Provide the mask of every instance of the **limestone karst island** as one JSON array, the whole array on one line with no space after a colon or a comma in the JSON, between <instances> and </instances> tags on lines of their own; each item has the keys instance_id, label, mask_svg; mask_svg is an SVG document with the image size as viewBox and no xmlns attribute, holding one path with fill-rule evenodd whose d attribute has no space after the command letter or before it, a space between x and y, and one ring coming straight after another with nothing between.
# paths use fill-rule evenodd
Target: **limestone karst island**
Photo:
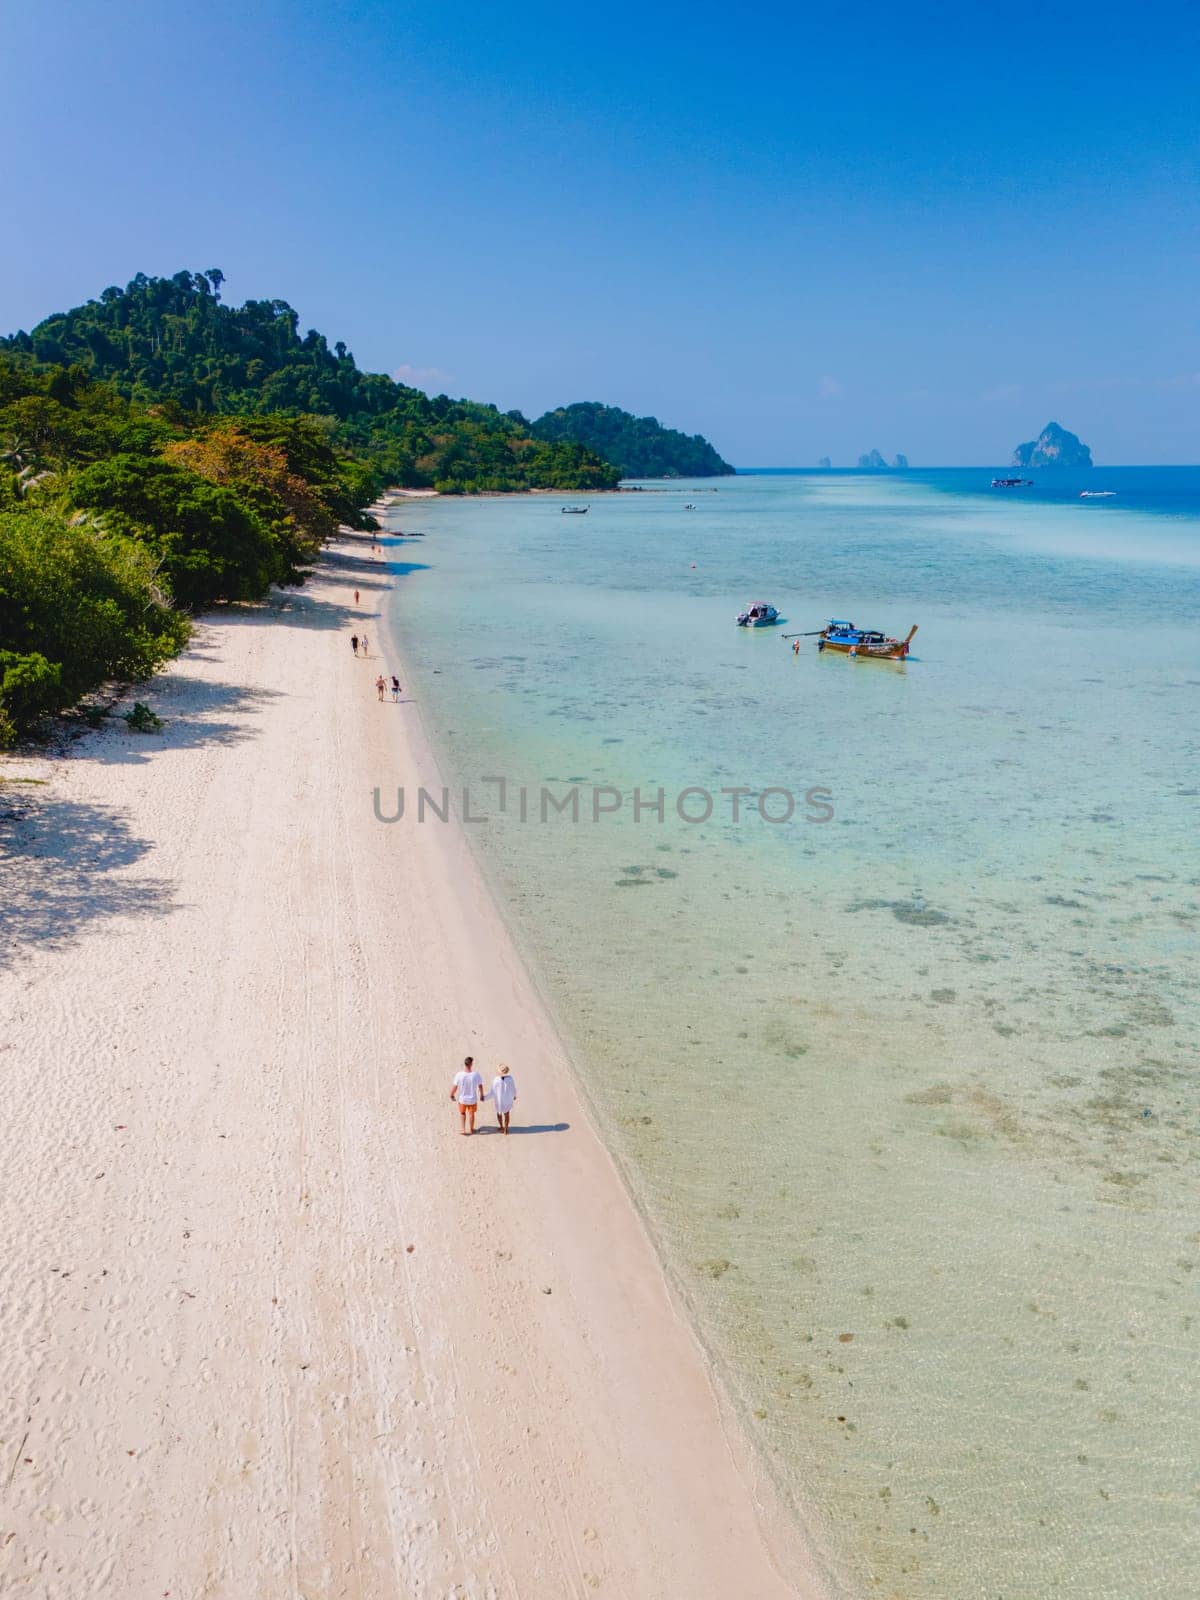
<instances>
[{"instance_id":1,"label":"limestone karst island","mask_svg":"<svg viewBox=\"0 0 1200 1600\"><path fill-rule=\"evenodd\" d=\"M1050 421L1036 439L1016 446L1011 465L1022 468L1051 467L1081 468L1091 467L1093 463L1090 449L1073 433L1063 428L1056 422Z\"/></svg>"}]
</instances>

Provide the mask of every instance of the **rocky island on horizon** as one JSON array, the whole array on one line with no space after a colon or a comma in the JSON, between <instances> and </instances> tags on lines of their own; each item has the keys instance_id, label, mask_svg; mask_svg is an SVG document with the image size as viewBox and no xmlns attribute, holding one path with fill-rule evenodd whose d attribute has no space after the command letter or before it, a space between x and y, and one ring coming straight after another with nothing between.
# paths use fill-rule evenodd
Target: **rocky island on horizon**
<instances>
[{"instance_id":1,"label":"rocky island on horizon","mask_svg":"<svg viewBox=\"0 0 1200 1600\"><path fill-rule=\"evenodd\" d=\"M1093 463L1090 448L1083 444L1077 435L1061 427L1057 422L1050 421L1035 440L1020 444L1013 453L1011 466L1024 468L1067 467L1074 468L1091 467Z\"/></svg>"}]
</instances>

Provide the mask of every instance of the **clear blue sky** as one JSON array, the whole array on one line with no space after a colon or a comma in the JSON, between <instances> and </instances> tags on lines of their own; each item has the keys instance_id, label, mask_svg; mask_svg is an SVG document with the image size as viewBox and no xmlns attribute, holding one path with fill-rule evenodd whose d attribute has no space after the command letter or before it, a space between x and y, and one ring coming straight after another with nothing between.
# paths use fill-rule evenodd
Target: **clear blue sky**
<instances>
[{"instance_id":1,"label":"clear blue sky","mask_svg":"<svg viewBox=\"0 0 1200 1600\"><path fill-rule=\"evenodd\" d=\"M535 414L553 404L600 398L707 435L739 465L845 463L873 446L924 463L995 463L1052 417L1080 433L1103 462L1200 462L1199 198L1200 12L1175 5L795 5L470 3L396 0L172 0L3 3L0 328L23 327L134 275L221 266L227 298L286 297L307 325L347 341L361 365Z\"/></svg>"}]
</instances>

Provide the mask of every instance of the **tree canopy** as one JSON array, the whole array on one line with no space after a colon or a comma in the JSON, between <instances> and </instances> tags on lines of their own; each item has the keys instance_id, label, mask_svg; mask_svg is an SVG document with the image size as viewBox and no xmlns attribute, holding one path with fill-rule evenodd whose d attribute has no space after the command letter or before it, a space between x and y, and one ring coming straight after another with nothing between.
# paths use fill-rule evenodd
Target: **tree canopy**
<instances>
[{"instance_id":1,"label":"tree canopy","mask_svg":"<svg viewBox=\"0 0 1200 1600\"><path fill-rule=\"evenodd\" d=\"M363 510L387 483L371 462L335 442L326 419L277 417L230 418L184 412L166 402L147 407L121 395L112 383L92 381L83 365L44 365L28 351L0 352L0 747L35 727L44 716L72 705L106 681L143 677L179 650L189 634L188 612L223 601L259 599L272 582L296 583L339 522L372 527Z\"/></svg>"},{"instance_id":2,"label":"tree canopy","mask_svg":"<svg viewBox=\"0 0 1200 1600\"><path fill-rule=\"evenodd\" d=\"M548 412L531 425L534 438L555 442L573 440L618 466L623 477L696 477L734 474L735 469L721 458L711 444L700 435L691 436L662 426L655 417L637 417L622 409L593 402L578 403Z\"/></svg>"}]
</instances>

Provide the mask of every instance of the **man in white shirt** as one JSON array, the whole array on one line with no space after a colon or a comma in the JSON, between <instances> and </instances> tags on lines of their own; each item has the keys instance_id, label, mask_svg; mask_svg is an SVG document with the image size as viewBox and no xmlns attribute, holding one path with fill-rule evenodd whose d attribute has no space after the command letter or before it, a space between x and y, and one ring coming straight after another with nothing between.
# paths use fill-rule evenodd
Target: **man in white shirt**
<instances>
[{"instance_id":1,"label":"man in white shirt","mask_svg":"<svg viewBox=\"0 0 1200 1600\"><path fill-rule=\"evenodd\" d=\"M517 1096L515 1081L511 1075L507 1064L501 1064L488 1095L494 1101L498 1126L504 1134L508 1135L510 1114Z\"/></svg>"},{"instance_id":2,"label":"man in white shirt","mask_svg":"<svg viewBox=\"0 0 1200 1600\"><path fill-rule=\"evenodd\" d=\"M483 1093L483 1079L474 1066L473 1057L467 1056L463 1068L455 1074L449 1098L457 1101L460 1113L460 1130L462 1134L474 1133L476 1112Z\"/></svg>"}]
</instances>

